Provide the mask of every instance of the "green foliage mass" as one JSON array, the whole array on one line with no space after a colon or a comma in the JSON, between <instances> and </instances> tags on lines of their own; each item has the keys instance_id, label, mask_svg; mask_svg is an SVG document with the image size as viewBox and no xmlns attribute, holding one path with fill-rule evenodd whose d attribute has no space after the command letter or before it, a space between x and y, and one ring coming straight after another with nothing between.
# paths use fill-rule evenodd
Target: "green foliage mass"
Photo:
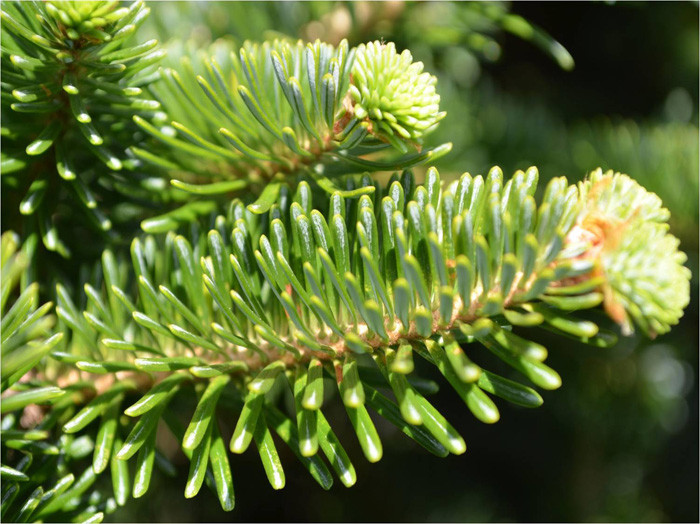
<instances>
[{"instance_id":1,"label":"green foliage mass","mask_svg":"<svg viewBox=\"0 0 700 524\"><path fill-rule=\"evenodd\" d=\"M139 114L144 116L158 112L160 104L143 93L142 88L154 80L151 66L163 57L164 51L157 49L156 39L129 46L126 42L150 12L141 1L119 9L118 2L6 2L2 11L2 127L3 131L2 182L4 190L22 195L19 205L20 216L14 215L7 217L12 227L39 230L45 248L68 257L71 249L61 237L57 221L66 214L64 208L77 206L94 227L104 232L113 228L107 204L140 194L150 194L152 199L158 198L150 189L147 177L133 172L138 166L125 153L126 146L134 140L135 126L129 122L128 116Z\"/></svg>"}]
</instances>

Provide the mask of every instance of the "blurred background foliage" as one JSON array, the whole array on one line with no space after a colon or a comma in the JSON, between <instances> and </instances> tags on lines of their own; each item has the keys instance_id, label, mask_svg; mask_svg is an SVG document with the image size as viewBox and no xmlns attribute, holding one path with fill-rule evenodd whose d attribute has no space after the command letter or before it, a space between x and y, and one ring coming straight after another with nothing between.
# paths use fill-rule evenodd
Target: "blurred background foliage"
<instances>
[{"instance_id":1,"label":"blurred background foliage","mask_svg":"<svg viewBox=\"0 0 700 524\"><path fill-rule=\"evenodd\" d=\"M681 240L693 274L691 302L680 325L668 335L650 342L639 337L623 339L615 349L601 350L540 336L565 382L561 390L546 395L544 406L534 412L508 407L498 425L485 427L469 417L451 420L467 439L467 454L443 460L434 459L389 427L378 428L387 441L381 465L357 462L358 484L348 491L339 485L328 492L319 491L297 462L281 459L289 467L287 488L273 493L254 455L246 454L233 462L233 475L248 481L236 484L239 501L232 515L223 513L213 495L204 489L194 504L180 496L184 478L158 481L151 496L136 500L111 516L111 520L128 521L698 521L698 3L396 2L155 2L141 37L163 40L173 66L188 45L200 49L220 38L261 40L278 34L336 43L346 37L351 45L380 38L408 49L436 75L446 117L428 143L454 142L453 152L437 162L442 174L481 173L498 164L507 174L536 164L543 179L564 175L574 182L598 166L628 173L647 188L658 193L672 213L672 230ZM447 415L464 412L459 399L446 389L435 400ZM342 429L344 416L329 409L329 416Z\"/></svg>"}]
</instances>

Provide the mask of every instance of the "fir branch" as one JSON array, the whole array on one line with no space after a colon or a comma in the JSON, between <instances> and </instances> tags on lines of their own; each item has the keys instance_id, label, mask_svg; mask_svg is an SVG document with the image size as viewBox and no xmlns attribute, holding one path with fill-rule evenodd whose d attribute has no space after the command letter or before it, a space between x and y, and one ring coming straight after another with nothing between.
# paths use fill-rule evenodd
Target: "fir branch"
<instances>
[{"instance_id":1,"label":"fir branch","mask_svg":"<svg viewBox=\"0 0 700 524\"><path fill-rule=\"evenodd\" d=\"M549 182L539 207L534 199L538 176L534 167L505 182L497 167L485 178L467 174L443 189L436 169L429 169L424 185L417 186L410 172L394 176L385 188L376 187L367 176L359 181L359 188L373 186L375 191L351 200L338 193L319 199L303 181L293 192L284 184L266 214L252 214L240 200L233 201L226 217L216 216L207 234L195 227L189 239L171 232L158 240L149 235L132 243L133 276L118 272L112 253L104 252L104 285L87 286L87 307L82 314L59 288L57 313L68 336L66 348L53 357L84 372L104 376L96 398L63 427L72 434L105 415L108 404L135 388L145 393L124 411L138 420L128 435L100 453L117 457L111 470L138 454L138 471L146 467L159 418L164 418L192 461L186 496L194 496L201 487L208 462L216 476L213 486L226 510L232 508L232 484L219 468L225 458L215 409L242 410L229 445L232 452L243 453L254 441L273 488L283 487L284 477L270 433L274 430L293 450L323 487L330 486L330 472L319 456L324 453L345 485L354 483L354 468L321 412L325 377L334 379L367 460L380 460L383 446L365 408L366 404L434 454L464 453L464 440L425 397L424 385L413 375L415 355L436 366L477 419L490 424L499 420L500 411L489 395L531 408L542 404L542 397L531 387L487 370L490 353L539 388L556 390L562 382L558 374L544 363L548 350L522 336L535 324L600 347L614 344L614 335L570 313L605 303L614 320L630 325L616 308L620 308L648 335L677 321L688 298L688 273L674 238L665 231L668 214L657 199L625 175L597 172L576 187L560 177ZM630 264L667 270L675 298L660 308L637 309L637 294L653 292L651 279L623 283L617 266ZM174 397L188 392L190 383L201 387L197 408L187 428L179 428L170 405ZM649 226L670 251L656 252L656 241L647 246L624 239ZM291 419L274 407L279 395L293 395L296 412ZM601 227L626 222L631 229ZM396 403L377 388L390 389Z\"/></svg>"},{"instance_id":2,"label":"fir branch","mask_svg":"<svg viewBox=\"0 0 700 524\"><path fill-rule=\"evenodd\" d=\"M131 149L137 157L172 177L185 175L185 180L172 179L173 186L196 195L228 194L234 189L221 181L235 181L259 194L266 190L253 209L264 212L271 193L278 191L280 183L304 176L313 178L318 186L329 193L337 191L351 197L334 179L344 174L402 169L433 161L450 150L450 143L421 152L422 137L431 130L444 115L438 111L439 97L435 91L435 77L423 72L421 62L414 63L408 50L397 56L394 47L374 43L352 50L344 40L337 48L319 41L312 44L277 40L260 44L246 42L237 53L227 42L216 42L208 52L182 56L180 69L164 69L162 82L153 88L164 108L173 119L170 125L155 125L140 117L134 117L137 124L166 147L158 154L138 148ZM163 232L159 219L142 224L147 232ZM367 95L373 91L382 95L377 101ZM377 71L390 63L380 76Z\"/></svg>"}]
</instances>

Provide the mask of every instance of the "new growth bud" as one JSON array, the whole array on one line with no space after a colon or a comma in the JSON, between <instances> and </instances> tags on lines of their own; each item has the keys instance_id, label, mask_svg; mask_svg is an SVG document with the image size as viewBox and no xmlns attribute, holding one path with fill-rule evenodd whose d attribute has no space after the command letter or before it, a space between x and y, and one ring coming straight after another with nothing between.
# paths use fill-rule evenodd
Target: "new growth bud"
<instances>
[{"instance_id":1,"label":"new growth bud","mask_svg":"<svg viewBox=\"0 0 700 524\"><path fill-rule=\"evenodd\" d=\"M348 93L353 103L354 117L369 122L371 132L380 139L387 141L404 152L407 148L405 142L416 142L435 127L446 114L439 111L440 96L436 92L436 77L423 71L423 62L414 62L411 53L406 49L399 55L393 43L381 43L377 41L359 45L356 51L350 86Z\"/></svg>"},{"instance_id":2,"label":"new growth bud","mask_svg":"<svg viewBox=\"0 0 700 524\"><path fill-rule=\"evenodd\" d=\"M576 225L569 234L569 239L587 237L589 245L586 255L596 258L596 272L606 278L603 287L605 310L620 325L625 333L631 333L635 324L649 336L666 333L677 323L689 301L689 288L690 270L683 265L688 257L679 250L679 240L668 232L669 213L657 195L646 190L627 175L598 169L579 185L582 210Z\"/></svg>"}]
</instances>

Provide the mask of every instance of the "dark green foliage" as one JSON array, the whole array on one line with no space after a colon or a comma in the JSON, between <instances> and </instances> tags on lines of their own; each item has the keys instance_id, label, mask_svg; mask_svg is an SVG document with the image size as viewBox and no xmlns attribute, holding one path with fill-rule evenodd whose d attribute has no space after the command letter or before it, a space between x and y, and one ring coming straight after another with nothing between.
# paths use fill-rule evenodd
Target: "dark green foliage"
<instances>
[{"instance_id":1,"label":"dark green foliage","mask_svg":"<svg viewBox=\"0 0 700 524\"><path fill-rule=\"evenodd\" d=\"M136 2L127 7L119 7L117 2L4 2L2 12L2 73L3 193L8 205L19 206L20 216L27 217L21 227L17 223L17 214L7 215L13 226L40 232L45 248L67 257L71 249L59 231L60 223L75 224L88 220L97 230L108 231L112 228L111 208L119 205L121 199L139 197L159 201L158 183L140 172L138 162L126 155L125 148L139 138L129 117L136 114L144 117L162 115L160 104L141 89L153 81L152 66L165 55L154 40L131 45L126 43L149 13L143 2Z\"/></svg>"},{"instance_id":2,"label":"dark green foliage","mask_svg":"<svg viewBox=\"0 0 700 524\"><path fill-rule=\"evenodd\" d=\"M54 430L75 411L74 405L82 401L84 384L74 383L65 388L56 387L46 376L51 373L44 357L62 340L63 333L51 333L55 318L47 313L53 308L51 303L39 305L37 283L26 285L11 306L7 303L25 277L23 273L29 264L27 246L20 247L16 235L6 232L2 237L2 382L1 387L4 394L11 387L16 393L4 397L2 403L2 447L0 451L2 483L2 519L7 522L50 521L69 519L101 521L105 513L114 509L114 505L92 486L97 477L89 468L80 476L74 464L92 451L93 441L89 436L61 435ZM51 405L51 414L44 416L41 411Z\"/></svg>"}]
</instances>

